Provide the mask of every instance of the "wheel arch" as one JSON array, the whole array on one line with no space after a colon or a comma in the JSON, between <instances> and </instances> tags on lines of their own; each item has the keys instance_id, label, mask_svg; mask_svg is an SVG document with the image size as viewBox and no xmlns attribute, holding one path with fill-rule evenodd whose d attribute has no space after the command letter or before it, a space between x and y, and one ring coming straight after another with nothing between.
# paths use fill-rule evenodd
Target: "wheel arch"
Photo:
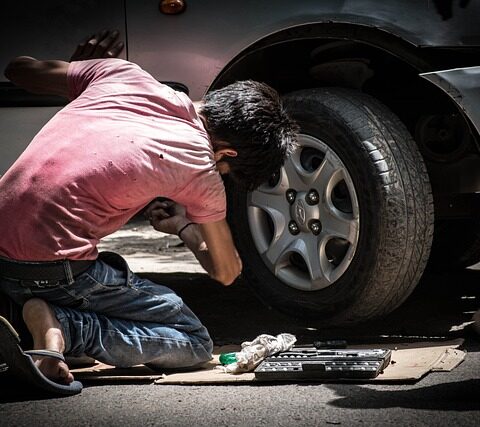
<instances>
[{"instance_id":1,"label":"wheel arch","mask_svg":"<svg viewBox=\"0 0 480 427\"><path fill-rule=\"evenodd\" d=\"M247 47L236 55L222 70L211 84L208 90L214 90L239 80L251 79L263 81L275 88L282 94L301 89L333 86L358 89L378 99L399 116L413 135L418 116L427 111L440 109L459 112L458 106L443 91L421 78L419 74L441 69L443 57L434 49L428 49L412 41L405 35L400 36L377 26L354 23L333 23L323 22L293 26L268 35Z\"/></svg>"},{"instance_id":2,"label":"wheel arch","mask_svg":"<svg viewBox=\"0 0 480 427\"><path fill-rule=\"evenodd\" d=\"M423 59L416 51L420 46L379 27L353 23L311 23L289 27L268 35L250 45L237 54L222 70L216 77L209 87L208 91L217 89L229 83L234 79L245 73L246 64L248 64L250 73L255 74L265 65L262 61L257 61L254 67L250 66L249 58L253 55L257 59L261 53L278 46L292 43L296 46L301 46L311 41L315 40L320 44L342 40L369 46L397 58L402 62L420 72L426 72L432 68L430 61Z\"/></svg>"},{"instance_id":3,"label":"wheel arch","mask_svg":"<svg viewBox=\"0 0 480 427\"><path fill-rule=\"evenodd\" d=\"M470 157L470 164L478 165L479 138L461 109L445 92L420 77L420 73L428 73L445 67L445 53L437 49L426 48L408 39L376 26L351 23L312 23L287 28L264 37L246 48L228 63L210 86L209 90L217 89L237 80L250 79L264 81L282 93L308 88L333 86L358 89L378 99L399 117L413 136L427 164L434 191L444 194L471 193L472 188L448 178L439 166L437 156L428 149L422 136L416 134L419 123L426 115L458 114L465 132L473 136L463 141L443 158L440 164L448 164L453 174L468 167L469 173L469 182L480 182L480 168L466 165L461 157L467 152L477 153L478 162ZM363 78L357 76L363 72Z\"/></svg>"}]
</instances>

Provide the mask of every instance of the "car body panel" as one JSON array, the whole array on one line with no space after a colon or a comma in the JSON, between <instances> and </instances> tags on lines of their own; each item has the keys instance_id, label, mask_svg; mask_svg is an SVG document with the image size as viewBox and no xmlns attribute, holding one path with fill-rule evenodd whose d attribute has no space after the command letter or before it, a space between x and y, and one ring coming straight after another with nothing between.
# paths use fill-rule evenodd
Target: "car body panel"
<instances>
[{"instance_id":1,"label":"car body panel","mask_svg":"<svg viewBox=\"0 0 480 427\"><path fill-rule=\"evenodd\" d=\"M103 28L116 28L120 30L123 38L125 23L124 5L122 1L110 0L97 1L93 0L51 0L40 2L29 0L15 1L7 0L2 2L2 13L0 17L0 38L1 42L0 57L0 81L5 82L3 71L10 60L16 56L25 55L43 59L55 59L68 60L79 42L89 35ZM8 150L1 149L0 164L0 176L5 172L41 128L60 109L57 107L25 107L0 108L0 147L8 147ZM127 53L123 52L121 56L125 58Z\"/></svg>"},{"instance_id":2,"label":"car body panel","mask_svg":"<svg viewBox=\"0 0 480 427\"><path fill-rule=\"evenodd\" d=\"M480 66L475 67L470 67L424 73L419 75L437 86L450 96L453 101L457 104L460 109L467 117L480 135Z\"/></svg>"},{"instance_id":3,"label":"car body panel","mask_svg":"<svg viewBox=\"0 0 480 427\"><path fill-rule=\"evenodd\" d=\"M478 134L480 134L480 66L422 73L420 76L434 84L448 95L458 107ZM430 165L430 172L435 176L442 176L441 185L435 185L435 191L437 203L437 209L442 212L451 211L454 217L458 215L454 208L459 202L454 198L463 193L478 193L480 189L480 177L478 173L479 163L477 154L468 153L463 156L461 163L455 162L449 164L435 163ZM440 196L455 195L447 200L448 208L440 208ZM470 208L465 212L471 212ZM476 201L475 207L479 205Z\"/></svg>"},{"instance_id":4,"label":"car body panel","mask_svg":"<svg viewBox=\"0 0 480 427\"><path fill-rule=\"evenodd\" d=\"M39 2L32 0L3 0L0 18L0 38L1 42L0 57L1 81L7 81L2 72L10 60L17 56L23 55L32 56L39 59L51 59L68 60L79 42L91 34L105 28L115 28L122 32L122 39L125 28L125 13L123 1L111 0L48 0ZM125 51L121 57L126 57Z\"/></svg>"},{"instance_id":5,"label":"car body panel","mask_svg":"<svg viewBox=\"0 0 480 427\"><path fill-rule=\"evenodd\" d=\"M170 80L182 82L188 86L193 99L199 99L208 89L215 78L229 62L249 46L267 36L288 29L307 24L324 24L347 23L358 26L369 26L394 35L416 46L434 47L439 46L465 47L470 46L480 46L480 37L477 18L480 14L480 3L471 2L463 7L455 2L446 8L441 1L413 0L406 2L402 0L390 0L386 2L371 0L301 0L293 2L289 0L278 0L274 2L249 0L222 2L211 0L186 0L187 7L185 12L176 16L163 15L158 9L158 4L149 0L126 0L129 53L129 59L145 68L159 80Z\"/></svg>"}]
</instances>

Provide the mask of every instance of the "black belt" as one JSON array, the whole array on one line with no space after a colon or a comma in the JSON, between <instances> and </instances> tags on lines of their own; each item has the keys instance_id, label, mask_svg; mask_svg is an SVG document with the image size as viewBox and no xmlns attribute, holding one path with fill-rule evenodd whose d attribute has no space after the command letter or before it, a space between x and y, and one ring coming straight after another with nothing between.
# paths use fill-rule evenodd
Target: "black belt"
<instances>
[{"instance_id":1,"label":"black belt","mask_svg":"<svg viewBox=\"0 0 480 427\"><path fill-rule=\"evenodd\" d=\"M42 281L54 281L67 280L68 284L73 283L74 277L79 275L87 270L95 261L93 260L63 260L43 262L19 261L8 259L0 257L0 276L11 279L19 280Z\"/></svg>"}]
</instances>

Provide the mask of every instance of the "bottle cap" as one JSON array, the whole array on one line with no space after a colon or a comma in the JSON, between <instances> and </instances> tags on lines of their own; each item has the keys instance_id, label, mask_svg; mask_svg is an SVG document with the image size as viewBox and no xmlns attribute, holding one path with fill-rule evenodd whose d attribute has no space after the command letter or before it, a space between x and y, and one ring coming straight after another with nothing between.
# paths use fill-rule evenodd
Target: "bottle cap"
<instances>
[{"instance_id":1,"label":"bottle cap","mask_svg":"<svg viewBox=\"0 0 480 427\"><path fill-rule=\"evenodd\" d=\"M228 365L237 362L236 353L232 352L233 353L222 353L219 358L220 363L223 365Z\"/></svg>"}]
</instances>

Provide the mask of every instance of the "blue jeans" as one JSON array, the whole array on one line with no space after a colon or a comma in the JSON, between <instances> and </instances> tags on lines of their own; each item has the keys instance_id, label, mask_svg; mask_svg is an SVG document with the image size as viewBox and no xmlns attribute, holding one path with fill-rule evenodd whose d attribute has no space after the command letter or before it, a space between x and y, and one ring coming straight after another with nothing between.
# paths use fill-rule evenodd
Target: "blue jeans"
<instances>
[{"instance_id":1,"label":"blue jeans","mask_svg":"<svg viewBox=\"0 0 480 427\"><path fill-rule=\"evenodd\" d=\"M137 276L131 272L123 258L114 253L102 253L87 271L76 277L74 283L59 282L55 283L22 281L0 278L0 289L21 306L30 298L37 297L49 302L63 330L65 338L65 354L72 356L87 355L107 364L119 367L127 367L139 364L147 364L154 368L168 368L189 367L210 360L213 344L206 329L193 313L173 291L168 288Z\"/></svg>"}]
</instances>

